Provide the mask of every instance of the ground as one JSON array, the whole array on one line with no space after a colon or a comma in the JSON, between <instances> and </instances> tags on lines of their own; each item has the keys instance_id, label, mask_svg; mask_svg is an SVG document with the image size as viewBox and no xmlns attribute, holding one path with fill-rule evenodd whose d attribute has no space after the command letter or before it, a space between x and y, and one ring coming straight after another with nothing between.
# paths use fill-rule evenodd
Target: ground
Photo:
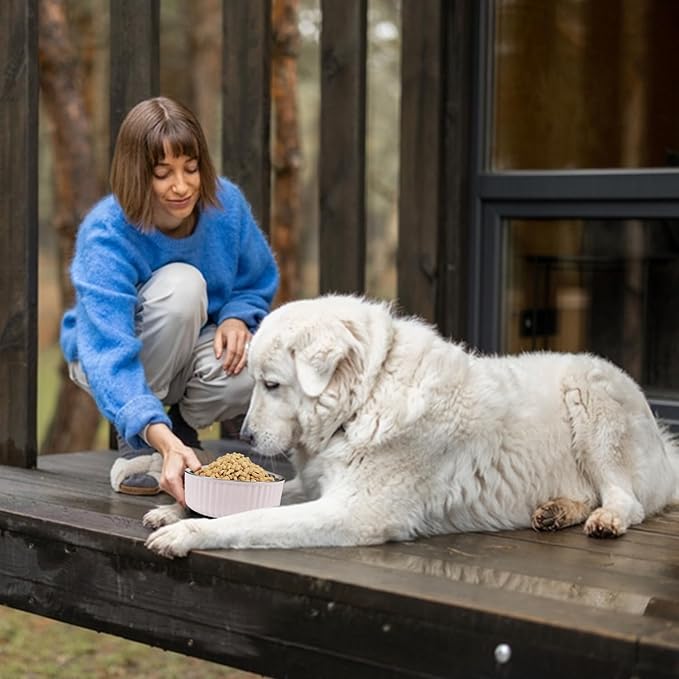
<instances>
[{"instance_id":1,"label":"ground","mask_svg":"<svg viewBox=\"0 0 679 679\"><path fill-rule=\"evenodd\" d=\"M104 679L138 677L146 679L257 679L260 676L190 657L88 630L9 608L0 607L0 675L9 679Z\"/></svg>"}]
</instances>

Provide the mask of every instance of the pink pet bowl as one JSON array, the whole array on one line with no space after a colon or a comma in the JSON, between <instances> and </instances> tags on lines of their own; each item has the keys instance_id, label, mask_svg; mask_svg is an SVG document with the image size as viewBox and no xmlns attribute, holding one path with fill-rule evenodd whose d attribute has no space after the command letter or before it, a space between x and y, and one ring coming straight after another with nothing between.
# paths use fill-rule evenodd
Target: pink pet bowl
<instances>
[{"instance_id":1,"label":"pink pet bowl","mask_svg":"<svg viewBox=\"0 0 679 679\"><path fill-rule=\"evenodd\" d=\"M276 506L280 505L285 478L268 471L275 481L237 481L197 475L186 469L184 478L185 482L185 498L187 506L194 511L206 517L215 518L259 508Z\"/></svg>"}]
</instances>

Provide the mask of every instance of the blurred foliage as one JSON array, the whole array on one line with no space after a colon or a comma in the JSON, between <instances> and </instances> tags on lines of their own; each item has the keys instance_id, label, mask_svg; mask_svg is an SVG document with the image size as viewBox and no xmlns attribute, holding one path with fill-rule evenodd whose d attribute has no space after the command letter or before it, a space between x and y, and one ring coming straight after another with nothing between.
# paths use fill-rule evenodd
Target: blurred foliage
<instances>
[{"instance_id":1,"label":"blurred foliage","mask_svg":"<svg viewBox=\"0 0 679 679\"><path fill-rule=\"evenodd\" d=\"M396 270L400 83L400 0L368 0L368 33L366 155L367 293L388 300L396 296ZM206 129L213 156L219 166L221 142L220 122L221 4L220 0L195 0L189 4L180 0L162 0L160 4L161 66L161 92L194 105ZM320 0L300 0L299 22L301 43L298 65L298 110L302 157L300 229L297 254L300 296L307 297L318 294L318 185L317 178L320 96L319 74L321 21ZM59 360L53 349L57 343L61 313L54 263L58 247L52 227L54 207L54 168L50 121L42 110L40 120L39 183L40 257L38 315L39 349L48 353L40 356L41 386L39 390L39 442L53 409ZM68 19L83 67L83 88L87 107L91 116L98 176L103 186L107 186L109 150L108 102L109 62L109 0L66 0ZM108 446L105 424L95 446ZM214 438L215 432L206 432L206 438Z\"/></svg>"},{"instance_id":2,"label":"blurred foliage","mask_svg":"<svg viewBox=\"0 0 679 679\"><path fill-rule=\"evenodd\" d=\"M367 121L366 146L367 294L391 300L396 294L396 271L400 81L400 0L370 0L368 4ZM213 157L219 165L221 140L220 125L221 2L217 0L198 0L188 3L178 0L161 0L161 92L195 106L206 129ZM320 0L300 0L299 23L302 40L298 64L298 107L302 157L300 230L297 254L300 296L307 297L318 294L318 189L317 178L320 96L319 80L321 15ZM103 186L107 186L109 147L108 112L109 0L66 0L69 21L83 64L85 97L92 120L97 173ZM53 156L50 131L51 122L42 110L40 119L39 170L39 209L41 260L39 275L39 346L41 351L49 350L57 344L61 313L55 274L56 240L51 226L54 209L53 186ZM56 375L41 375L41 383L48 386L39 390L39 421L45 424L54 406ZM54 371L58 368L59 358L49 353L40 358L40 370ZM107 446L106 426L96 445ZM207 432L207 438L215 437L215 432Z\"/></svg>"},{"instance_id":3,"label":"blurred foliage","mask_svg":"<svg viewBox=\"0 0 679 679\"><path fill-rule=\"evenodd\" d=\"M396 293L395 261L397 240L397 215L400 85L400 0L370 0L368 4L368 86L366 147L367 293L378 297L393 298ZM195 106L207 131L213 157L219 165L221 136L219 129L220 112L221 4L218 0L198 0L188 3L178 0L161 0L161 92ZM299 122L303 158L299 249L300 293L304 298L318 293L318 218L317 176L320 94L319 78L321 13L319 0L301 0L299 18L302 41L298 64L299 82ZM68 15L84 66L86 99L93 122L97 174L107 186L109 143L108 118L108 0L66 0ZM39 211L41 248L46 255L53 253L55 246L51 225L53 206L51 141L49 133L50 122L43 113L41 117ZM42 303L40 309L41 347L56 342L59 315ZM210 51L217 60L197 59L197 40L203 53ZM41 274L41 290L51 284Z\"/></svg>"}]
</instances>

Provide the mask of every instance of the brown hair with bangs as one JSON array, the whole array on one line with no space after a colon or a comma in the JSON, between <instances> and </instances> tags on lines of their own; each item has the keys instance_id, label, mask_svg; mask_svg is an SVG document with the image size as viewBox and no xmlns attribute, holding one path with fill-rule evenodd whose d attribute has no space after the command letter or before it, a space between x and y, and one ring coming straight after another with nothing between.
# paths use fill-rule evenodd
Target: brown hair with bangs
<instances>
[{"instance_id":1,"label":"brown hair with bangs","mask_svg":"<svg viewBox=\"0 0 679 679\"><path fill-rule=\"evenodd\" d=\"M120 127L111 164L110 181L111 187L129 222L144 230L152 229L152 193L151 186L154 168L165 156L166 143L174 156L184 155L197 160L200 177L200 192L199 205L201 209L207 206L221 206L217 197L217 175L209 153L204 132L196 117L187 107L166 97L157 97L139 102L128 112Z\"/></svg>"}]
</instances>

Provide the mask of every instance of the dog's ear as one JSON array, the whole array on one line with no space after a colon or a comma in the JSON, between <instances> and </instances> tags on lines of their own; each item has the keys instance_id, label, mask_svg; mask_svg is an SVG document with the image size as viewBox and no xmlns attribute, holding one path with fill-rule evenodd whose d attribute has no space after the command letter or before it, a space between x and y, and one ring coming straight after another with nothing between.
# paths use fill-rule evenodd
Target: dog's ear
<instances>
[{"instance_id":1,"label":"dog's ear","mask_svg":"<svg viewBox=\"0 0 679 679\"><path fill-rule=\"evenodd\" d=\"M344 324L337 322L319 329L306 347L297 350L294 355L296 373L301 387L305 394L311 397L318 397L326 388L330 382L341 360L349 355L352 350L357 348L357 341Z\"/></svg>"}]
</instances>

